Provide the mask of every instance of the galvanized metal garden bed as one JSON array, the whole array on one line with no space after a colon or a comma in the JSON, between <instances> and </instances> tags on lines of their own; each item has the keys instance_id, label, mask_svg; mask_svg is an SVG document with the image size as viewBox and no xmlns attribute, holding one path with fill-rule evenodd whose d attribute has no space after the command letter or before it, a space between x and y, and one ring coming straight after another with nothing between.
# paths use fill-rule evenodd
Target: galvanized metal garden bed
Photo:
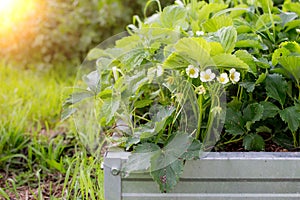
<instances>
[{"instance_id":1,"label":"galvanized metal garden bed","mask_svg":"<svg viewBox=\"0 0 300 200\"><path fill-rule=\"evenodd\" d=\"M131 153L119 152L108 152L104 159L104 170L105 176L104 180L105 190L105 200L163 200L200 200L204 199L215 200L247 199L256 200L260 199L267 200L271 200L276 199L280 200L293 199L300 199L300 152L280 152L276 153L268 152L224 152L220 153L212 152L201 159L187 162L182 175L180 181L172 193L161 193L158 188L157 184L153 181L148 173L142 173L132 174L126 178L122 178L119 172L122 164L128 157Z\"/></svg>"}]
</instances>

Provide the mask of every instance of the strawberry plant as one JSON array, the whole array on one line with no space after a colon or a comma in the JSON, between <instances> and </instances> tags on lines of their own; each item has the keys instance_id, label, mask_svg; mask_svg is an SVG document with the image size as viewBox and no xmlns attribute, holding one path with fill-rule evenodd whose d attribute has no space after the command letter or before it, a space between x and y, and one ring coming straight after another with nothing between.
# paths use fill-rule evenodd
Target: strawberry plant
<instances>
[{"instance_id":1,"label":"strawberry plant","mask_svg":"<svg viewBox=\"0 0 300 200\"><path fill-rule=\"evenodd\" d=\"M296 8L300 4L288 1L275 6L272 1L264 0L252 2L242 1L211 3L194 0L177 1L173 4L162 9L159 1L148 1L157 3L159 11L143 20L135 15L134 23L127 26L128 35L115 41L112 48L95 48L88 54L86 64L95 68L83 76L83 82L77 85L73 94L65 101L63 119L73 114L82 135L89 135L86 140L86 146L91 151L99 150L99 144L94 142L104 139L104 143L110 147L117 146L132 153L123 169L124 175L133 172L148 170L163 192L169 192L176 185L182 172L185 161L201 157L202 153L215 149L221 149L222 145L242 141L245 150L265 150L265 140L271 140L288 148L298 147L299 143L300 108L299 67L299 16Z\"/></svg>"}]
</instances>

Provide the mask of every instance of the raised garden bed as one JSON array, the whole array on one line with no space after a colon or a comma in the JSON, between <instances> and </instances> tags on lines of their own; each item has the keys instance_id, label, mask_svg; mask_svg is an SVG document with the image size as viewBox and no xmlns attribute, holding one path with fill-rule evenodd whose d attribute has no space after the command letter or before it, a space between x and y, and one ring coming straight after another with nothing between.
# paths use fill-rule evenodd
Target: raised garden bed
<instances>
[{"instance_id":1,"label":"raised garden bed","mask_svg":"<svg viewBox=\"0 0 300 200\"><path fill-rule=\"evenodd\" d=\"M81 76L85 84L79 84L78 91L74 92L66 102L65 117L74 113L81 135L90 134L84 140L91 150L99 148L97 141L101 141L104 146L117 147L131 153L108 153L105 158L105 192L106 200L130 199L263 199L300 199L298 192L300 186L299 153L288 152L282 153L266 153L268 144L275 145L275 150L296 151L300 147L300 76L299 3L287 1L275 2L268 0L246 2L238 1L223 3L216 3L193 0L175 1L173 5L162 8L158 0L150 0L146 7L152 2L156 2L159 8L158 12L142 21L139 17L135 16L132 24L127 27L129 36L115 41L111 48L102 45L92 50L87 58L86 69L91 65L95 70ZM260 152L262 153L208 153L205 157L200 153L214 151L227 151L232 144L239 144L242 150ZM123 171L127 176L122 178Z\"/></svg>"},{"instance_id":2,"label":"raised garden bed","mask_svg":"<svg viewBox=\"0 0 300 200\"><path fill-rule=\"evenodd\" d=\"M209 199L219 200L224 199L228 200L233 199L247 199L256 200L261 199L268 200L279 199L277 200L290 199L300 199L300 189L300 152L212 152L199 160L187 161L182 175L179 182L171 193L161 193L157 185L152 179L149 173L133 173L122 179L121 166L127 159L130 153L120 152L108 152L104 159L104 167L105 179L104 183L105 195L105 200L152 200L156 199L165 200L179 200L186 199L190 200Z\"/></svg>"}]
</instances>

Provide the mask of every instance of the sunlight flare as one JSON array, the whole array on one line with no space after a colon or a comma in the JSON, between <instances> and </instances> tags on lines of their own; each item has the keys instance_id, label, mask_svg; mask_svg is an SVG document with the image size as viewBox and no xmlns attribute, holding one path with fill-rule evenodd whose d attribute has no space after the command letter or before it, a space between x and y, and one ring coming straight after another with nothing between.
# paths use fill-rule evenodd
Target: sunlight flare
<instances>
[{"instance_id":1,"label":"sunlight flare","mask_svg":"<svg viewBox=\"0 0 300 200\"><path fill-rule=\"evenodd\" d=\"M10 10L13 6L14 8L14 4L16 1L14 0L1 0L0 3L0 13L4 12L6 10Z\"/></svg>"},{"instance_id":2,"label":"sunlight flare","mask_svg":"<svg viewBox=\"0 0 300 200\"><path fill-rule=\"evenodd\" d=\"M33 14L35 3L37 2L34 0L0 0L0 27L3 31L4 28L5 30L13 28L18 23L25 20L32 12Z\"/></svg>"}]
</instances>

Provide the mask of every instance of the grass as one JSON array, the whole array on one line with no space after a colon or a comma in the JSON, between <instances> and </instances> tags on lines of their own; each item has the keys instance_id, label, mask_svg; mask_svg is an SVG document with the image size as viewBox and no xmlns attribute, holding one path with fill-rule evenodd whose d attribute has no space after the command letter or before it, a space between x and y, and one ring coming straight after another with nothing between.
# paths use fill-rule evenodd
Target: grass
<instances>
[{"instance_id":1,"label":"grass","mask_svg":"<svg viewBox=\"0 0 300 200\"><path fill-rule=\"evenodd\" d=\"M2 63L0 66L0 109L1 113L0 118L0 199L23 199L26 195L32 199L76 199L103 199L103 175L100 165L101 159L90 155L85 149L76 133L74 126L70 121L61 122L60 117L62 101L71 91L75 75L68 70L61 68L40 71L32 69L31 70L21 69L15 67L7 66Z\"/></svg>"}]
</instances>

